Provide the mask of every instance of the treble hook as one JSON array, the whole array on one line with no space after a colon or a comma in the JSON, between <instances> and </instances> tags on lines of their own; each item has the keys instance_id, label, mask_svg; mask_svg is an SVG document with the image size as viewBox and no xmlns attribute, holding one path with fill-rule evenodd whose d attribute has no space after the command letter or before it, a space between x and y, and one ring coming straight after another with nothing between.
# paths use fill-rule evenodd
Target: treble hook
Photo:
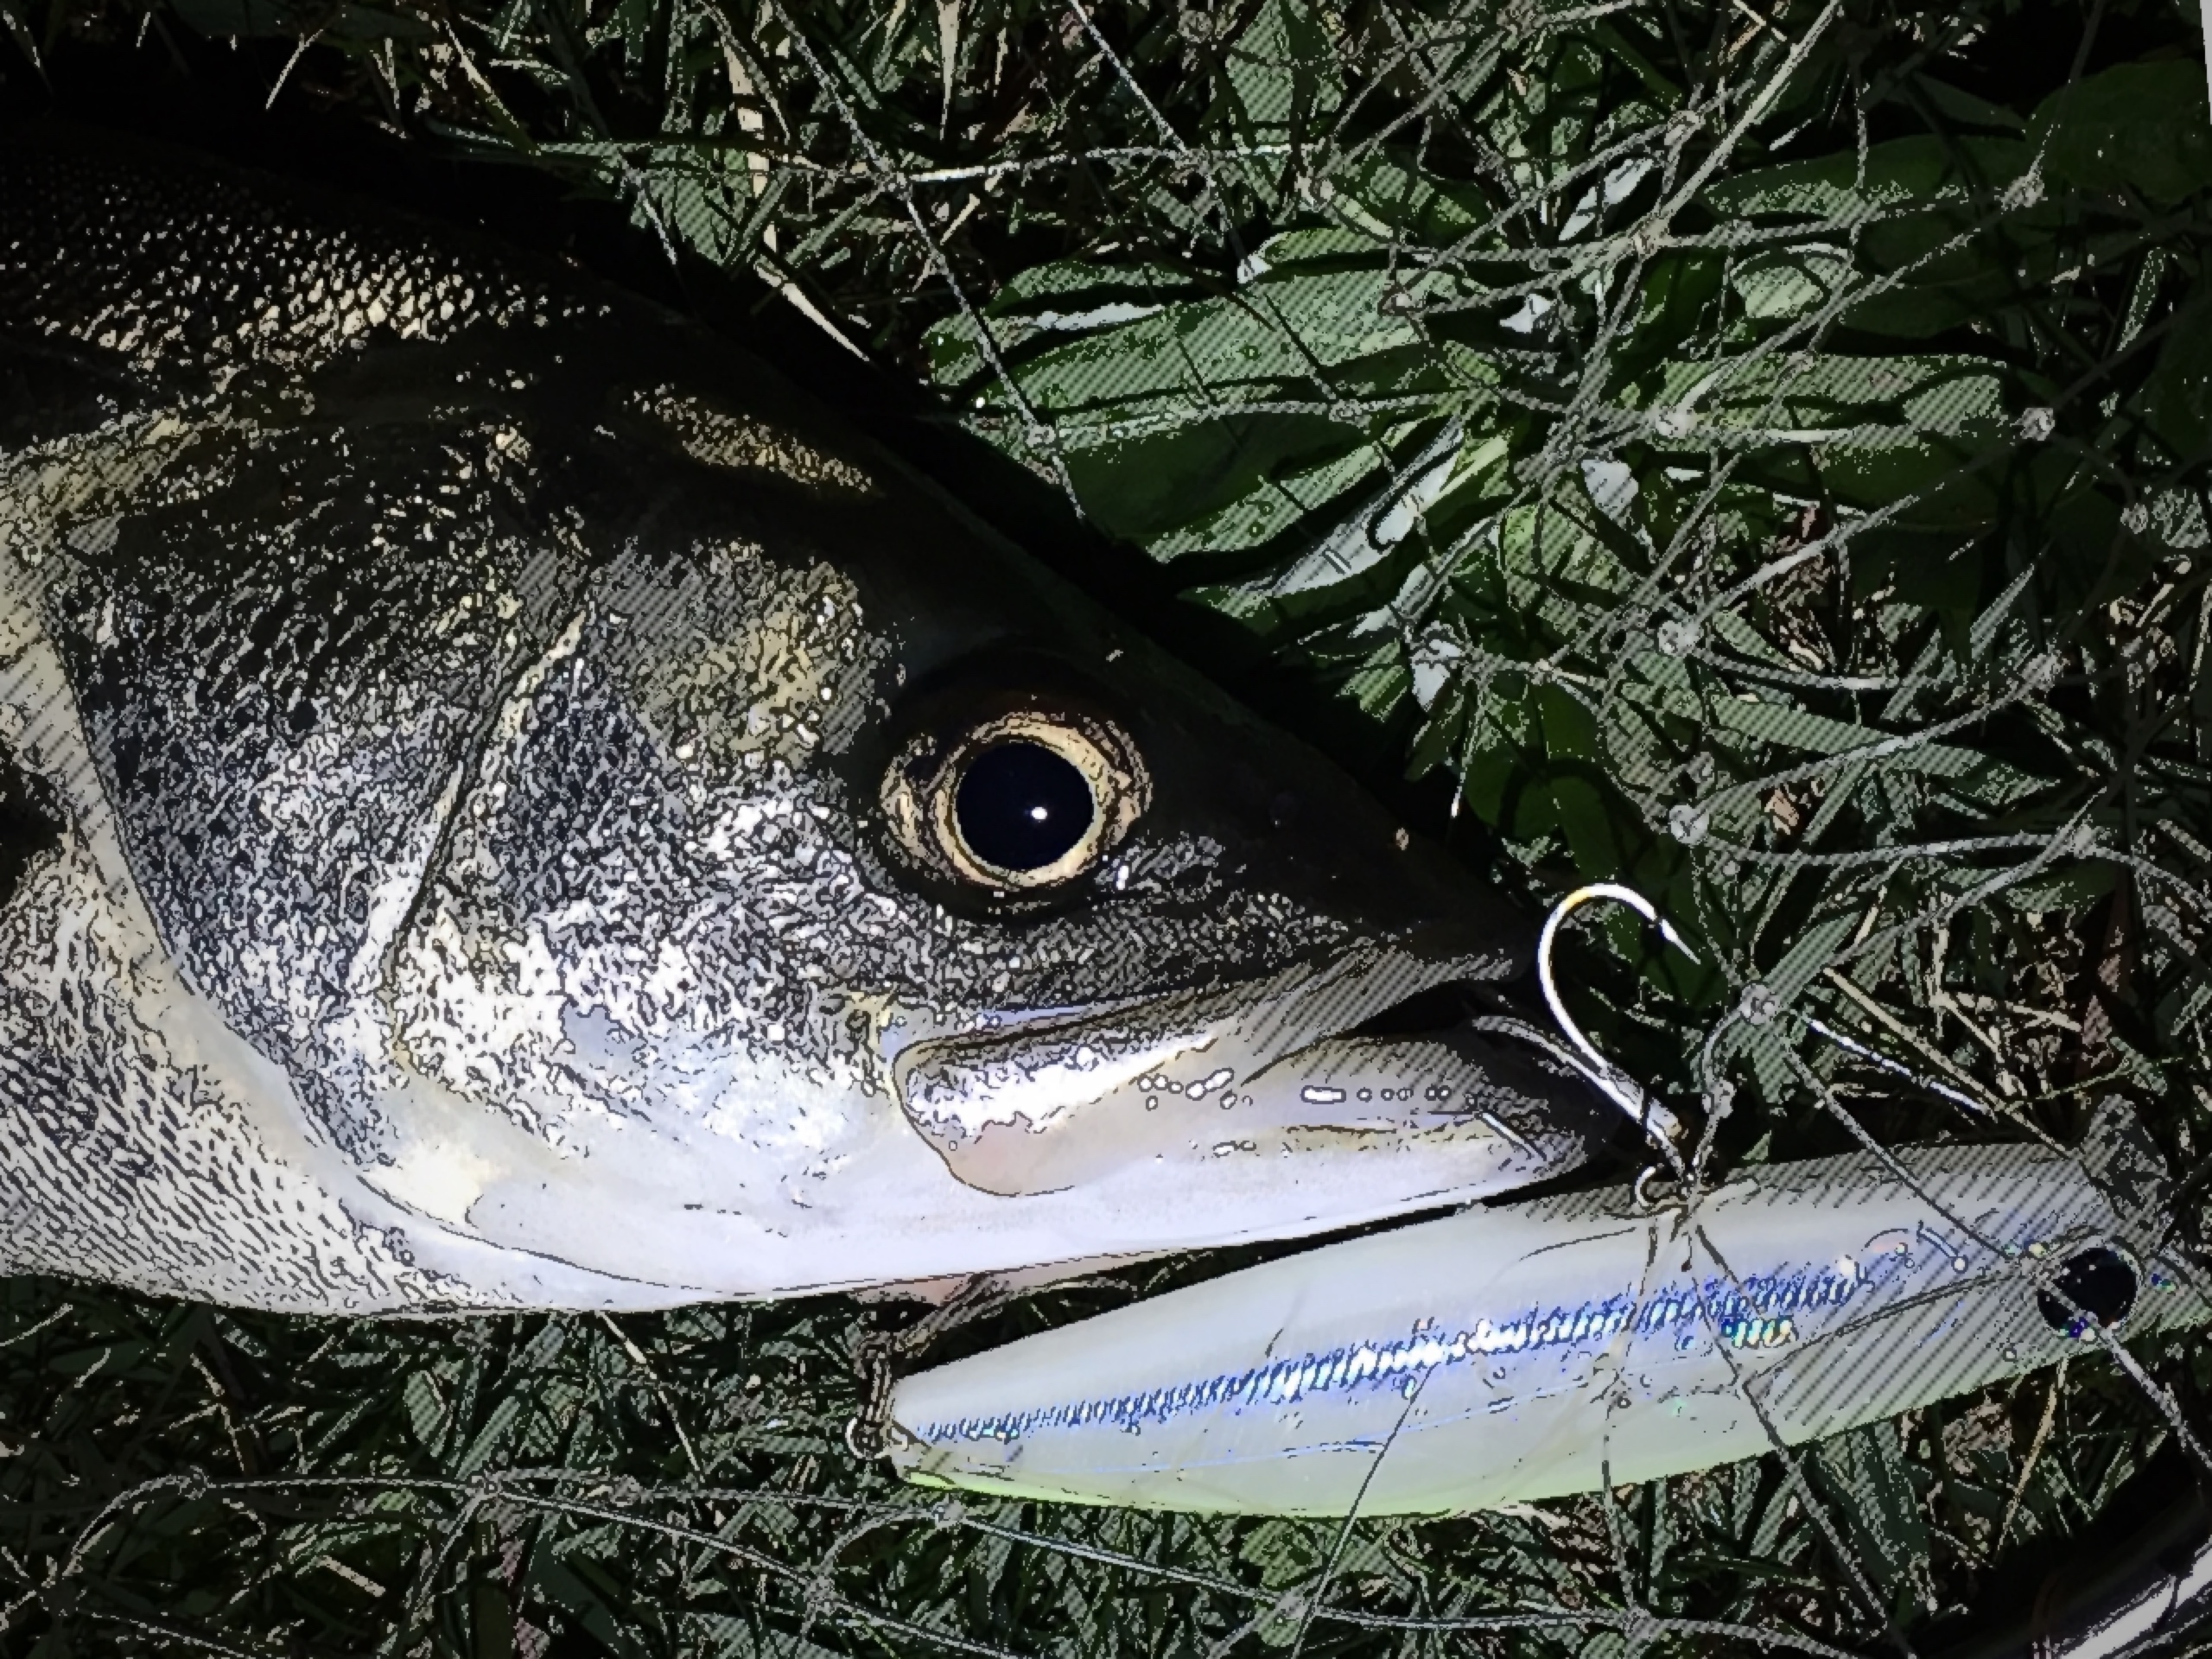
<instances>
[{"instance_id":1,"label":"treble hook","mask_svg":"<svg viewBox=\"0 0 2212 1659\"><path fill-rule=\"evenodd\" d=\"M1538 941L1536 957L1540 988L1555 1023L1572 1045L1589 1060L1591 1081L1619 1106L1672 1161L1683 1133L1679 1119L1600 1053L1568 1014L1557 991L1550 956L1560 928L1570 912L1593 899L1608 899L1627 905L1648 922L1656 925L1662 938L1697 962L1696 953L1649 900L1631 888L1616 883L1599 883L1580 887L1560 899L1548 916Z\"/></svg>"}]
</instances>

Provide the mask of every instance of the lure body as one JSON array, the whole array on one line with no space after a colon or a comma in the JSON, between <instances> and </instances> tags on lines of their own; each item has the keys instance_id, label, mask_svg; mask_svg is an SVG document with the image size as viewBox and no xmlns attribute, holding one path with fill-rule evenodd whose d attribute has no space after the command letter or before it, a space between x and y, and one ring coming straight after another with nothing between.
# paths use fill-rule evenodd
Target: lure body
<instances>
[{"instance_id":1,"label":"lure body","mask_svg":"<svg viewBox=\"0 0 2212 1659\"><path fill-rule=\"evenodd\" d=\"M60 133L0 142L0 1265L299 1313L658 1305L929 1281L1300 1234L1502 1191L1574 1165L1600 1109L1571 1075L1471 1035L1365 1038L1361 1022L1434 985L1518 971L1526 927L1315 753L1260 722L990 532L731 343L620 292L462 236L247 175ZM1029 821L985 791L993 866L971 847L969 774L1007 752L1078 778L1082 836L1024 864Z\"/></svg>"},{"instance_id":2,"label":"lure body","mask_svg":"<svg viewBox=\"0 0 2212 1659\"><path fill-rule=\"evenodd\" d=\"M1685 1206L1643 1207L1626 1187L1470 1211L1234 1274L906 1379L893 1398L893 1458L910 1478L1018 1496L1176 1510L1330 1516L1474 1510L1696 1471L1823 1437L2050 1363L2084 1339L2086 1322L2047 1287L2121 1312L2129 1334L2207 1317L2207 1302L2149 1243L2163 1192L2153 1150L2132 1140L2125 1111L2107 1108L2082 1155L2021 1145L1923 1148L1757 1167Z\"/></svg>"}]
</instances>

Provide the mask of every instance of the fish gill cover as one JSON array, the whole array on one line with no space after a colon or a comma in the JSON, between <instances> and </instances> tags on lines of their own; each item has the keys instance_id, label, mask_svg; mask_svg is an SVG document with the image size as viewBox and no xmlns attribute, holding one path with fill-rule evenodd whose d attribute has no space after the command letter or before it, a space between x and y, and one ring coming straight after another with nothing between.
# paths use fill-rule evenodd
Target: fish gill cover
<instances>
[{"instance_id":1,"label":"fish gill cover","mask_svg":"<svg viewBox=\"0 0 2212 1659\"><path fill-rule=\"evenodd\" d=\"M1536 908L1580 881L1631 881L1692 941L1695 964L1616 917L1569 941L1574 1012L1608 1053L1707 1125L1720 1168L1904 1141L2075 1136L2096 1099L2128 1096L2183 1173L2212 1136L2212 677L2204 660L2212 609L2212 139L2197 8L2177 0L1372 0L1372 3L761 0L4 0L8 97L119 50L206 77L243 60L267 91L455 153L527 162L626 207L668 249L759 276L855 350L904 371L1180 593L1160 624L1322 745L1441 784L1408 807ZM2207 1356L2183 1338L2141 1343L1799 1451L1648 1485L1446 1522L1290 1522L1101 1512L918 1492L847 1449L874 1377L1219 1269L1220 1257L1129 1270L970 1319L840 1301L430 1324L281 1320L33 1280L0 1286L0 1641L23 1653L1212 1655L1924 1650L2019 1599L2158 1459L2202 1455Z\"/></svg>"}]
</instances>

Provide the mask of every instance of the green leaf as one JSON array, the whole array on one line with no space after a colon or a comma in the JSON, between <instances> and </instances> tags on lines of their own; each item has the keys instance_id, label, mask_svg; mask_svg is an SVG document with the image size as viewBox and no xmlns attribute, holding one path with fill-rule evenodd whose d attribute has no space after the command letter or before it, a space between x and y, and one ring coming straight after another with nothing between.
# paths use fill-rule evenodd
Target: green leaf
<instances>
[{"instance_id":1,"label":"green leaf","mask_svg":"<svg viewBox=\"0 0 2212 1659\"><path fill-rule=\"evenodd\" d=\"M1303 0L1262 0L1227 53L1224 74L1229 97L1229 124L1236 137L1249 146L1292 148L1322 129L1343 102L1344 85L1319 12ZM1279 170L1289 171L1293 162L1287 156L1273 163Z\"/></svg>"},{"instance_id":2,"label":"green leaf","mask_svg":"<svg viewBox=\"0 0 2212 1659\"><path fill-rule=\"evenodd\" d=\"M2038 107L2031 126L2031 139L2044 146L2044 171L2052 181L2097 192L2133 191L2156 205L2173 204L2212 185L2212 118L2208 118L2208 91L2204 64L2201 60L2172 59L2117 66L2053 94Z\"/></svg>"},{"instance_id":3,"label":"green leaf","mask_svg":"<svg viewBox=\"0 0 2212 1659\"><path fill-rule=\"evenodd\" d=\"M1848 149L1724 179L1707 188L1702 199L1714 213L1727 217L1789 216L1854 226L1884 215L1923 212L1943 202L1990 198L2027 170L2035 152L2031 143L1993 137L1944 138L1929 135L1899 138L1870 147L1862 169L1858 155Z\"/></svg>"},{"instance_id":4,"label":"green leaf","mask_svg":"<svg viewBox=\"0 0 2212 1659\"><path fill-rule=\"evenodd\" d=\"M2002 366L1984 359L1956 354L1864 356L1801 352L1751 355L1732 359L1670 363L1640 383L1634 401L1637 405L1673 417L1667 429L1700 444L1713 442L1803 443L1872 450L1915 448L1924 437L1991 437L2006 429L2005 379Z\"/></svg>"},{"instance_id":5,"label":"green leaf","mask_svg":"<svg viewBox=\"0 0 2212 1659\"><path fill-rule=\"evenodd\" d=\"M1251 600L1279 601L1345 583L1363 575L1407 540L1425 512L1452 480L1464 443L1464 428L1455 421L1430 435L1419 451L1402 450L1382 486L1338 518L1309 548L1267 576L1239 589ZM1380 470L1386 457L1379 448L1367 449L1359 478Z\"/></svg>"},{"instance_id":6,"label":"green leaf","mask_svg":"<svg viewBox=\"0 0 2212 1659\"><path fill-rule=\"evenodd\" d=\"M1925 1577L1931 1554L1927 1521L1895 1422L1880 1421L1821 1442L1807 1462L1837 1526L1853 1550L1854 1562L1887 1602L1902 1608L1904 1596Z\"/></svg>"},{"instance_id":7,"label":"green leaf","mask_svg":"<svg viewBox=\"0 0 2212 1659\"><path fill-rule=\"evenodd\" d=\"M1355 206L1364 219L1420 243L1433 245L1449 244L1496 215L1478 191L1422 170L1414 161L1391 149L1378 147L1331 175L1332 201ZM1279 265L1307 252L1311 238L1284 238L1271 245L1269 264ZM1345 238L1339 232L1334 239L1335 251L1371 251L1371 239Z\"/></svg>"},{"instance_id":8,"label":"green leaf","mask_svg":"<svg viewBox=\"0 0 2212 1659\"><path fill-rule=\"evenodd\" d=\"M1758 321L1797 317L1817 308L1849 286L1854 273L1849 253L1825 243L1816 242L1755 254L1735 267L1729 279L1747 315Z\"/></svg>"},{"instance_id":9,"label":"green leaf","mask_svg":"<svg viewBox=\"0 0 2212 1659\"><path fill-rule=\"evenodd\" d=\"M1832 959L1838 947L1858 927L1859 916L1854 912L1829 917L1807 926L1794 940L1780 959L1762 976L1762 982L1786 1006L1820 976L1822 968Z\"/></svg>"},{"instance_id":10,"label":"green leaf","mask_svg":"<svg viewBox=\"0 0 2212 1659\"><path fill-rule=\"evenodd\" d=\"M435 1453L443 1444L448 1410L430 1373L418 1370L407 1377L403 1396L409 1421L417 1441L427 1450Z\"/></svg>"},{"instance_id":11,"label":"green leaf","mask_svg":"<svg viewBox=\"0 0 2212 1659\"><path fill-rule=\"evenodd\" d=\"M1780 747L1825 754L1841 754L1898 741L1894 734L1815 714L1787 703L1731 698L1716 699L1712 706L1715 723L1722 728ZM1910 741L1866 762L1877 771L1911 772L1950 780L1967 789L1979 804L1990 809L2011 804L2047 787L2049 781L1974 750L1942 742Z\"/></svg>"},{"instance_id":12,"label":"green leaf","mask_svg":"<svg viewBox=\"0 0 2212 1659\"><path fill-rule=\"evenodd\" d=\"M1669 248L1655 257L1643 272L1641 301L1636 323L1614 350L1611 378L1616 386L1628 384L1657 366L1670 354L1711 324L1713 302L1721 291L1728 264L1711 250Z\"/></svg>"},{"instance_id":13,"label":"green leaf","mask_svg":"<svg viewBox=\"0 0 2212 1659\"><path fill-rule=\"evenodd\" d=\"M1065 455L1068 472L1088 512L1106 529L1167 558L1191 550L1233 550L1266 543L1336 502L1380 467L1382 459L1357 432L1318 416L1248 415L1229 416L1071 448Z\"/></svg>"},{"instance_id":14,"label":"green leaf","mask_svg":"<svg viewBox=\"0 0 2212 1659\"><path fill-rule=\"evenodd\" d=\"M1955 126L2018 133L2028 124L2018 113L1924 73L1914 76L1911 85L1938 114Z\"/></svg>"},{"instance_id":15,"label":"green leaf","mask_svg":"<svg viewBox=\"0 0 2212 1659\"><path fill-rule=\"evenodd\" d=\"M2200 283L2161 350L2156 367L2144 391L2145 421L2182 462L2201 461L2212 448L2212 280Z\"/></svg>"},{"instance_id":16,"label":"green leaf","mask_svg":"<svg viewBox=\"0 0 2212 1659\"><path fill-rule=\"evenodd\" d=\"M1557 825L1565 832L1576 871L1586 881L1611 880L1624 873L1630 863L1630 844L1611 793L1599 777L1585 771L1554 772L1549 786Z\"/></svg>"}]
</instances>

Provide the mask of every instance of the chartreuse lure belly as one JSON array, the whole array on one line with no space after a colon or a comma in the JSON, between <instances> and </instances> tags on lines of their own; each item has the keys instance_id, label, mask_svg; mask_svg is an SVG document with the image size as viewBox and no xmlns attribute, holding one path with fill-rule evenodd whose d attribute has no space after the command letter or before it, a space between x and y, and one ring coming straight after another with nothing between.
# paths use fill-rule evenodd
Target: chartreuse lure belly
<instances>
[{"instance_id":1,"label":"chartreuse lure belly","mask_svg":"<svg viewBox=\"0 0 2212 1659\"><path fill-rule=\"evenodd\" d=\"M2204 1319L2211 1310L2195 1268L2160 1246L2165 1189L2156 1153L2116 1103L2102 1109L2078 1152L2004 1144L1906 1149L1752 1168L1694 1201L1644 1204L1627 1187L1471 1210L1225 1276L904 1380L893 1396L893 1458L911 1480L1016 1496L1173 1510L1324 1516L1467 1511L1695 1471L1831 1434L2045 1365L2102 1336L2145 1333Z\"/></svg>"}]
</instances>

